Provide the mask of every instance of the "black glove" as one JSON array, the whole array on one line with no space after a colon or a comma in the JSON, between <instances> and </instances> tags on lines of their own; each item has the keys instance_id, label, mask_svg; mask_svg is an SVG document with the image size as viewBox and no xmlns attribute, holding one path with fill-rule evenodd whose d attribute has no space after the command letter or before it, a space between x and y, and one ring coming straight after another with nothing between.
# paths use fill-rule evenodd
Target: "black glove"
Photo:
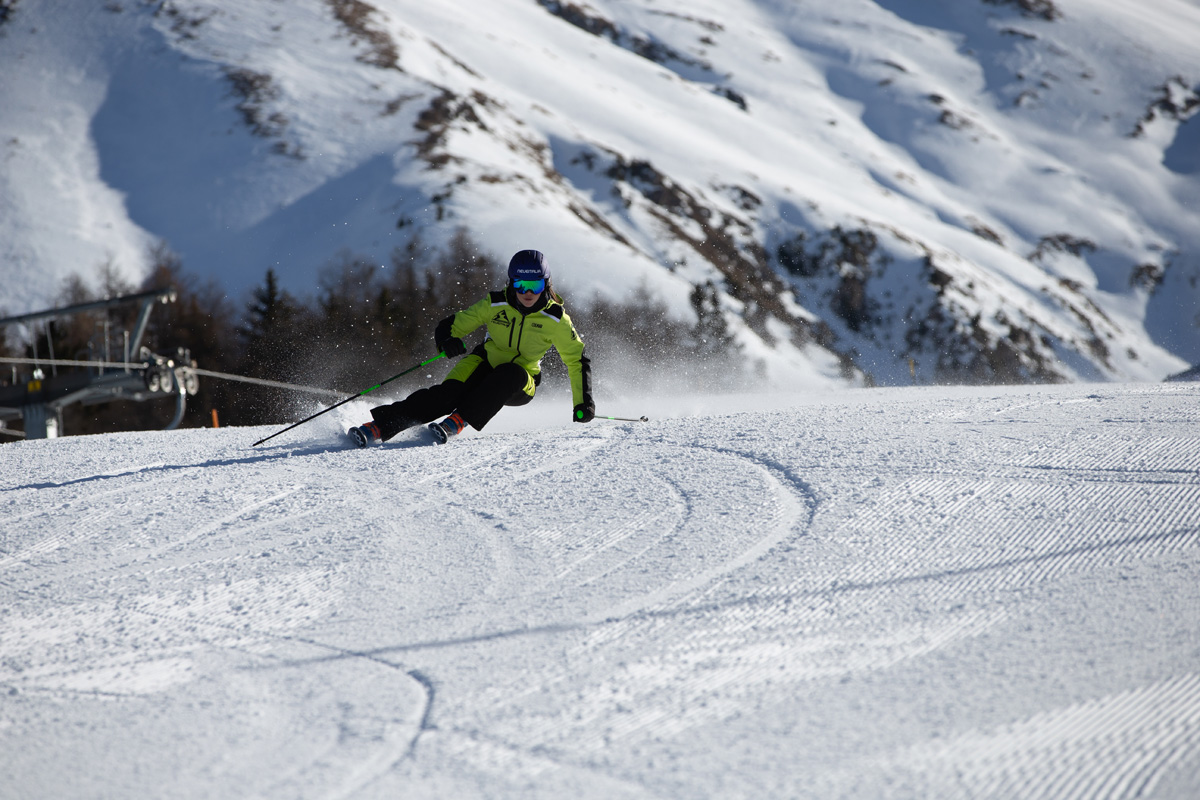
<instances>
[{"instance_id":1,"label":"black glove","mask_svg":"<svg viewBox=\"0 0 1200 800\"><path fill-rule=\"evenodd\" d=\"M437 343L440 350L449 358L455 358L464 355L467 351L462 339L452 337Z\"/></svg>"},{"instance_id":2,"label":"black glove","mask_svg":"<svg viewBox=\"0 0 1200 800\"><path fill-rule=\"evenodd\" d=\"M575 406L573 410L573 421L580 423L587 423L591 421L595 418L595 406L593 401L589 398L585 398L584 402Z\"/></svg>"}]
</instances>

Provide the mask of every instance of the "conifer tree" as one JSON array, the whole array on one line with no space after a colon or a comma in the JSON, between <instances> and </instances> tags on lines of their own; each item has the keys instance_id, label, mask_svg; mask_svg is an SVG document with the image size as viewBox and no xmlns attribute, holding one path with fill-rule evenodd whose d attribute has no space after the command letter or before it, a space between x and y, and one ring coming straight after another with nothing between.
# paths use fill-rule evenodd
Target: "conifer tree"
<instances>
[{"instance_id":1,"label":"conifer tree","mask_svg":"<svg viewBox=\"0 0 1200 800\"><path fill-rule=\"evenodd\" d=\"M286 291L281 289L275 271L269 268L265 274L264 284L255 289L243 315L243 324L236 330L240 340L242 357L237 371L243 375L277 381L293 381L296 371L296 362L302 348L304 325L307 314L301 305ZM230 411L230 421L245 424L259 424L278 421L284 418L289 407L282 405L285 396L279 390L243 384L238 390L239 401Z\"/></svg>"},{"instance_id":2,"label":"conifer tree","mask_svg":"<svg viewBox=\"0 0 1200 800\"><path fill-rule=\"evenodd\" d=\"M705 283L695 285L689 297L690 304L698 320L691 331L691 344L689 356L688 372L698 371L703 388L730 388L738 384L741 378L740 348L729 328L728 323L720 307L718 290L712 281L708 279Z\"/></svg>"},{"instance_id":3,"label":"conifer tree","mask_svg":"<svg viewBox=\"0 0 1200 800\"><path fill-rule=\"evenodd\" d=\"M300 309L292 296L280 288L275 270L267 269L264 284L253 291L251 301L246 310L243 325L237 329L246 354L243 364L257 377L269 377L264 373L274 371L279 374L280 358L289 348L290 337L300 316Z\"/></svg>"}]
</instances>

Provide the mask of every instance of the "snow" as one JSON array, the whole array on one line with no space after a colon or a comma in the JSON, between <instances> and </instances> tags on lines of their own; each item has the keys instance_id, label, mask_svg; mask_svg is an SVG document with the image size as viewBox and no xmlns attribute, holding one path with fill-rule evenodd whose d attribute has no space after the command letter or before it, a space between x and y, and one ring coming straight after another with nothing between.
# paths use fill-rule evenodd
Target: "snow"
<instances>
[{"instance_id":1,"label":"snow","mask_svg":"<svg viewBox=\"0 0 1200 800\"><path fill-rule=\"evenodd\" d=\"M345 447L339 433L370 407L359 400L254 449L249 445L277 428L223 428L85 436L7 444L0 452L0 797L256 798L527 797L1196 797L1200 785L1200 390L1193 383L1003 388L909 388L709 397L601 397L601 414L651 417L651 422L570 424L567 397L551 393L439 448L407 435L365 452Z\"/></svg>"}]
</instances>

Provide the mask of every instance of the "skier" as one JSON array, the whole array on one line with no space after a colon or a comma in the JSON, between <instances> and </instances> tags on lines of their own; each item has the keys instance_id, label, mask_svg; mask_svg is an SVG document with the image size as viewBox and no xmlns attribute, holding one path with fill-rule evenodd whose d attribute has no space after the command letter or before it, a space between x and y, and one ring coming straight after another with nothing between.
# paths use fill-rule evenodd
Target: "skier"
<instances>
[{"instance_id":1,"label":"skier","mask_svg":"<svg viewBox=\"0 0 1200 800\"><path fill-rule=\"evenodd\" d=\"M451 358L467 355L454 366L441 384L417 390L401 401L372 408L372 421L349 429L349 434L359 447L380 443L413 426L426 423L434 441L442 445L469 425L480 431L503 405L518 406L530 402L541 379L541 359L554 346L567 367L574 405L572 419L583 424L595 418L595 407L591 396L589 359L584 355L584 345L564 307L562 298L553 290L545 257L537 250L521 250L511 258L508 268L507 288L491 292L470 307L440 321L434 332L437 349ZM467 354L462 338L485 324L488 329L483 342ZM431 421L446 414L442 422Z\"/></svg>"}]
</instances>

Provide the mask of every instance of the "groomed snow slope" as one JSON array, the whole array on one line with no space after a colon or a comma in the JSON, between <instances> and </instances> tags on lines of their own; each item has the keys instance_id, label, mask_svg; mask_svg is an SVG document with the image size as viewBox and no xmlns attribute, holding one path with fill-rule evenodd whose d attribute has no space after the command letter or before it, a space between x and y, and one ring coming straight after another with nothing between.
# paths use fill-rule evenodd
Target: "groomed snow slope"
<instances>
[{"instance_id":1,"label":"groomed snow slope","mask_svg":"<svg viewBox=\"0 0 1200 800\"><path fill-rule=\"evenodd\" d=\"M344 448L336 430L363 417L365 404L251 448L269 429L186 430L32 441L0 447L0 796L161 798L628 797L1197 797L1200 786L1200 386L1172 384L968 389L857 390L809 397L617 402L604 413L652 414L651 423L570 425L562 398L543 398L441 448L401 439L367 452Z\"/></svg>"}]
</instances>

